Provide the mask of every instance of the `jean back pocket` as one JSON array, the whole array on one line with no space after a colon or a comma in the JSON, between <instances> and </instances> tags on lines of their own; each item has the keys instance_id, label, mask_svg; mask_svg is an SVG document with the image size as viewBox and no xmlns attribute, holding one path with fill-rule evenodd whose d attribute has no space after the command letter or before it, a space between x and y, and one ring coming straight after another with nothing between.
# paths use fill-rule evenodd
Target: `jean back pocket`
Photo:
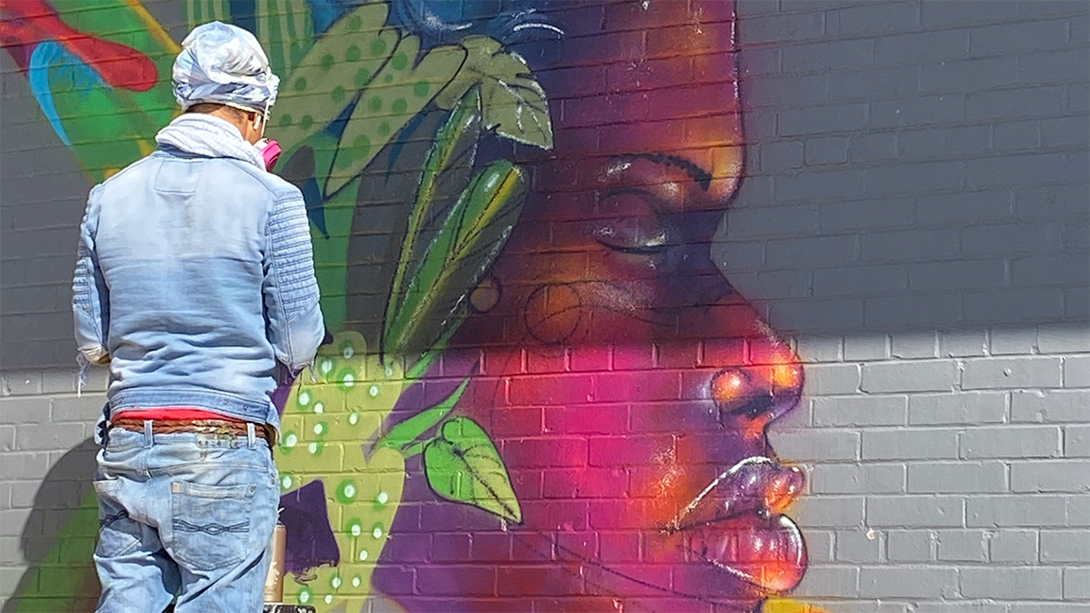
<instances>
[{"instance_id":1,"label":"jean back pocket","mask_svg":"<svg viewBox=\"0 0 1090 613\"><path fill-rule=\"evenodd\" d=\"M212 570L236 564L244 560L256 548L251 533L250 524L253 501L257 486L253 484L225 485L204 485L181 481L171 483L172 521L172 540L170 554L178 563L191 570Z\"/></svg>"}]
</instances>

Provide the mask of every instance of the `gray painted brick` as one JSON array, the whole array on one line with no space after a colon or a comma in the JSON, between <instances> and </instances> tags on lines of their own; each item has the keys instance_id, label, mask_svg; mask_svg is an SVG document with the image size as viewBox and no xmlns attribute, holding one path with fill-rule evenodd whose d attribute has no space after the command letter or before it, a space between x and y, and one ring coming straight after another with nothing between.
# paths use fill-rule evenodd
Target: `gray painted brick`
<instances>
[{"instance_id":1,"label":"gray painted brick","mask_svg":"<svg viewBox=\"0 0 1090 613\"><path fill-rule=\"evenodd\" d=\"M1062 597L1062 574L1060 569L1046 568L1010 568L1002 567L982 568L964 567L960 569L961 581L961 595L970 598L1039 599L1057 599Z\"/></svg>"},{"instance_id":2,"label":"gray painted brick","mask_svg":"<svg viewBox=\"0 0 1090 613\"><path fill-rule=\"evenodd\" d=\"M1004 426L1002 427L975 428L965 431L960 438L960 452L962 457L969 459L992 458L1046 458L1059 456L1061 447L1061 429L1055 426L1025 427Z\"/></svg>"},{"instance_id":3,"label":"gray painted brick","mask_svg":"<svg viewBox=\"0 0 1090 613\"><path fill-rule=\"evenodd\" d=\"M874 52L875 63L881 65L904 64L907 58L920 63L930 60L944 61L953 58L966 56L970 46L970 32L963 29L956 30L936 30L884 36L876 40Z\"/></svg>"},{"instance_id":4,"label":"gray painted brick","mask_svg":"<svg viewBox=\"0 0 1090 613\"><path fill-rule=\"evenodd\" d=\"M1032 528L1052 526L1067 526L1067 502L1064 496L1028 496L1019 494L1003 496L972 496L967 499L967 526L972 527L996 528L1015 527L1028 527Z\"/></svg>"},{"instance_id":5,"label":"gray painted brick","mask_svg":"<svg viewBox=\"0 0 1090 613\"><path fill-rule=\"evenodd\" d=\"M1055 390L1046 392L1040 391L1023 391L1013 392L1011 396L1011 421L1018 422L1057 423L1070 422L1090 422L1090 390Z\"/></svg>"},{"instance_id":6,"label":"gray painted brick","mask_svg":"<svg viewBox=\"0 0 1090 613\"><path fill-rule=\"evenodd\" d=\"M78 423L59 423L43 425L31 424L19 426L16 436L16 449L33 451L42 450L55 450L66 449L82 441L86 436L84 424Z\"/></svg>"},{"instance_id":7,"label":"gray painted brick","mask_svg":"<svg viewBox=\"0 0 1090 613\"><path fill-rule=\"evenodd\" d=\"M938 358L938 334L934 331L929 332L897 333L891 336L891 355L896 358L906 359Z\"/></svg>"},{"instance_id":8,"label":"gray painted brick","mask_svg":"<svg viewBox=\"0 0 1090 613\"><path fill-rule=\"evenodd\" d=\"M1003 291L984 291L964 294L964 315L968 320L983 323L1008 323L1012 321L1040 319L1048 320L1063 316L1063 291L1055 288L1046 288L1036 289L1026 288L1017 292Z\"/></svg>"},{"instance_id":9,"label":"gray painted brick","mask_svg":"<svg viewBox=\"0 0 1090 613\"><path fill-rule=\"evenodd\" d=\"M1090 461L1074 460L1011 462L1011 491L1028 493L1047 492L1062 492L1081 493L1090 492Z\"/></svg>"},{"instance_id":10,"label":"gray painted brick","mask_svg":"<svg viewBox=\"0 0 1090 613\"><path fill-rule=\"evenodd\" d=\"M871 497L867 498L866 525L876 527L934 528L963 526L964 518L963 508L964 498L952 496L930 496L908 495L900 496Z\"/></svg>"},{"instance_id":11,"label":"gray painted brick","mask_svg":"<svg viewBox=\"0 0 1090 613\"><path fill-rule=\"evenodd\" d=\"M42 373L42 392L45 394L56 394L77 393L77 374L69 371L47 371Z\"/></svg>"},{"instance_id":12,"label":"gray painted brick","mask_svg":"<svg viewBox=\"0 0 1090 613\"><path fill-rule=\"evenodd\" d=\"M807 593L820 596L837 598L855 596L858 592L858 586L859 568L847 566L820 566L809 569L798 589Z\"/></svg>"},{"instance_id":13,"label":"gray painted brick","mask_svg":"<svg viewBox=\"0 0 1090 613\"><path fill-rule=\"evenodd\" d=\"M966 100L964 95L956 94L946 94L942 95L906 98L887 101L877 101L871 104L870 115L870 127L875 128L894 128L915 126L942 125L961 120L965 116ZM990 111L999 104L991 100L978 103L981 113Z\"/></svg>"},{"instance_id":14,"label":"gray painted brick","mask_svg":"<svg viewBox=\"0 0 1090 613\"><path fill-rule=\"evenodd\" d=\"M889 358L889 338L885 335L849 335L844 337L844 360L849 361L862 361L884 359Z\"/></svg>"},{"instance_id":15,"label":"gray painted brick","mask_svg":"<svg viewBox=\"0 0 1090 613\"><path fill-rule=\"evenodd\" d=\"M1081 494L1079 495L1065 496L1067 521L1066 525L1072 527L1081 526L1090 527L1090 495Z\"/></svg>"},{"instance_id":16,"label":"gray painted brick","mask_svg":"<svg viewBox=\"0 0 1090 613\"><path fill-rule=\"evenodd\" d=\"M1063 427L1064 447L1064 456L1071 458L1077 457L1090 458L1090 425L1070 425Z\"/></svg>"},{"instance_id":17,"label":"gray painted brick","mask_svg":"<svg viewBox=\"0 0 1090 613\"><path fill-rule=\"evenodd\" d=\"M866 325L872 328L888 329L893 326L901 325L916 328L928 326L939 326L950 321L952 313L958 313L961 305L958 294L916 291L906 295L866 299L864 303L865 321Z\"/></svg>"},{"instance_id":18,"label":"gray painted brick","mask_svg":"<svg viewBox=\"0 0 1090 613\"><path fill-rule=\"evenodd\" d=\"M1087 74L1086 49L1071 49L1040 53L1027 53L1018 57L1018 79L1020 83L1047 84L1073 82L1086 82Z\"/></svg>"},{"instance_id":19,"label":"gray painted brick","mask_svg":"<svg viewBox=\"0 0 1090 613\"><path fill-rule=\"evenodd\" d=\"M1029 564L1038 562L1038 532L1034 530L1013 530L1007 529L996 532L989 541L989 557L992 562Z\"/></svg>"},{"instance_id":20,"label":"gray painted brick","mask_svg":"<svg viewBox=\"0 0 1090 613\"><path fill-rule=\"evenodd\" d=\"M855 364L818 364L807 366L805 370L804 391L805 396L820 396L857 393L861 380L861 368Z\"/></svg>"},{"instance_id":21,"label":"gray painted brick","mask_svg":"<svg viewBox=\"0 0 1090 613\"><path fill-rule=\"evenodd\" d=\"M1090 532L1083 530L1073 531L1042 531L1040 541L1040 561L1047 564L1070 563L1090 563Z\"/></svg>"},{"instance_id":22,"label":"gray painted brick","mask_svg":"<svg viewBox=\"0 0 1090 613\"><path fill-rule=\"evenodd\" d=\"M990 340L990 354L995 355L1015 355L1022 354L1027 355L1032 353L1036 347L1036 329L1024 326L1015 327L1000 327L991 329L989 334Z\"/></svg>"},{"instance_id":23,"label":"gray painted brick","mask_svg":"<svg viewBox=\"0 0 1090 613\"><path fill-rule=\"evenodd\" d=\"M940 161L914 164L885 165L866 169L865 194L870 195L886 195L907 194L944 189L958 188L966 174L966 170L961 161ZM975 161L969 161L970 169Z\"/></svg>"},{"instance_id":24,"label":"gray painted brick","mask_svg":"<svg viewBox=\"0 0 1090 613\"><path fill-rule=\"evenodd\" d=\"M1063 572L1063 597L1066 599L1090 599L1090 568L1085 567L1083 568L1066 568ZM1084 606L1082 605L1071 605L1074 606Z\"/></svg>"},{"instance_id":25,"label":"gray painted brick","mask_svg":"<svg viewBox=\"0 0 1090 613\"><path fill-rule=\"evenodd\" d=\"M886 533L887 558L892 562L924 562L933 560L932 547L933 540L931 532L920 530L893 530Z\"/></svg>"},{"instance_id":26,"label":"gray painted brick","mask_svg":"<svg viewBox=\"0 0 1090 613\"><path fill-rule=\"evenodd\" d=\"M22 396L20 397L6 397L0 398L0 417L3 423L16 424L42 424L50 422L50 399L46 397L34 397Z\"/></svg>"},{"instance_id":27,"label":"gray painted brick","mask_svg":"<svg viewBox=\"0 0 1090 613\"><path fill-rule=\"evenodd\" d=\"M766 260L769 268L796 268L800 257L824 266L840 265L855 261L857 257L856 239L852 236L834 236L814 238L800 238L785 240L769 240L766 245Z\"/></svg>"},{"instance_id":28,"label":"gray painted brick","mask_svg":"<svg viewBox=\"0 0 1090 613\"><path fill-rule=\"evenodd\" d=\"M851 136L851 159L856 162L873 161L890 159L898 157L898 144L897 135L890 133L861 133Z\"/></svg>"},{"instance_id":29,"label":"gray painted brick","mask_svg":"<svg viewBox=\"0 0 1090 613\"><path fill-rule=\"evenodd\" d=\"M864 364L862 376L862 389L867 392L910 392L947 391L953 388L956 381L957 373L954 362L947 360L933 360L934 361L889 362Z\"/></svg>"},{"instance_id":30,"label":"gray painted brick","mask_svg":"<svg viewBox=\"0 0 1090 613\"><path fill-rule=\"evenodd\" d=\"M926 395L912 395L909 400L909 424L914 425L975 424L1003 422L1006 414L1007 394L1000 392L970 392L961 393Z\"/></svg>"},{"instance_id":31,"label":"gray painted brick","mask_svg":"<svg viewBox=\"0 0 1090 613\"><path fill-rule=\"evenodd\" d=\"M988 16L982 16L980 12L980 6L972 3L955 3L925 3L922 7L922 23L925 27L936 26L977 25L985 21L998 21L1016 14L1017 4L1010 2L999 2L989 6Z\"/></svg>"},{"instance_id":32,"label":"gray painted brick","mask_svg":"<svg viewBox=\"0 0 1090 613\"><path fill-rule=\"evenodd\" d=\"M860 570L860 596L867 598L947 598L956 596L958 574L950 567L930 567L924 568L909 566L898 566L894 567L865 567Z\"/></svg>"},{"instance_id":33,"label":"gray painted brick","mask_svg":"<svg viewBox=\"0 0 1090 613\"><path fill-rule=\"evenodd\" d=\"M1062 178L1064 154L1035 154L976 159L966 162L964 177L970 187L992 187L1000 185L1026 185L1059 182Z\"/></svg>"},{"instance_id":34,"label":"gray painted brick","mask_svg":"<svg viewBox=\"0 0 1090 613\"><path fill-rule=\"evenodd\" d=\"M1036 50L1042 48L1061 46L1067 42L1067 21L1063 19L1023 23L1009 22L994 26L975 28L970 32L970 52L975 55L985 55L999 53L1007 53L1018 50Z\"/></svg>"},{"instance_id":35,"label":"gray painted brick","mask_svg":"<svg viewBox=\"0 0 1090 613\"><path fill-rule=\"evenodd\" d=\"M71 422L94 423L102 412L106 399L105 395L95 394L85 394L81 396L58 396L54 398L51 412L52 422Z\"/></svg>"},{"instance_id":36,"label":"gray painted brick","mask_svg":"<svg viewBox=\"0 0 1090 613\"><path fill-rule=\"evenodd\" d=\"M1052 285L1065 285L1070 286L1084 284L1087 278L1086 272L1081 263L1071 264L1070 258L1058 255L1051 256L1039 256L1019 257L1011 262L1011 274L1012 282L1017 286Z\"/></svg>"},{"instance_id":37,"label":"gray painted brick","mask_svg":"<svg viewBox=\"0 0 1090 613\"><path fill-rule=\"evenodd\" d=\"M881 430L867 429L862 432L862 456L864 460L933 459L954 459L958 457L958 430L937 428L917 429L900 428L895 430Z\"/></svg>"},{"instance_id":38,"label":"gray painted brick","mask_svg":"<svg viewBox=\"0 0 1090 613\"><path fill-rule=\"evenodd\" d=\"M804 146L802 141L780 141L778 142L770 142L762 145L760 151L760 165L762 173L770 173L798 168L802 167Z\"/></svg>"},{"instance_id":39,"label":"gray painted brick","mask_svg":"<svg viewBox=\"0 0 1090 613\"><path fill-rule=\"evenodd\" d=\"M979 190L981 191L961 191L951 194L923 195L917 196L916 215L930 224L949 225L963 225L1010 220L1014 218L1011 210L1012 196L1010 191Z\"/></svg>"},{"instance_id":40,"label":"gray painted brick","mask_svg":"<svg viewBox=\"0 0 1090 613\"><path fill-rule=\"evenodd\" d=\"M814 106L802 109L784 110L780 112L779 121L779 135L784 136L796 136L812 134L825 134L831 132L848 132L864 128L867 121L867 105L859 103L847 103L838 105L820 106Z\"/></svg>"},{"instance_id":41,"label":"gray painted brick","mask_svg":"<svg viewBox=\"0 0 1090 613\"><path fill-rule=\"evenodd\" d=\"M917 230L869 233L862 236L860 242L862 259L867 262L884 261L898 262L940 260L955 257L960 251L959 231L947 229L925 231Z\"/></svg>"},{"instance_id":42,"label":"gray painted brick","mask_svg":"<svg viewBox=\"0 0 1090 613\"><path fill-rule=\"evenodd\" d=\"M900 493L905 491L905 466L900 464L828 464L815 466L810 472L810 487L813 492L819 494L859 494L863 493L884 494Z\"/></svg>"},{"instance_id":43,"label":"gray painted brick","mask_svg":"<svg viewBox=\"0 0 1090 613\"><path fill-rule=\"evenodd\" d=\"M1090 121L1086 116L1076 117L1046 118L1041 120L1041 143L1044 147L1073 146L1085 145L1085 135L1090 129Z\"/></svg>"},{"instance_id":44,"label":"gray painted brick","mask_svg":"<svg viewBox=\"0 0 1090 613\"><path fill-rule=\"evenodd\" d=\"M915 2L894 2L890 3L870 3L837 11L837 15L839 22L839 36L857 36L894 33L917 29L919 22L919 4Z\"/></svg>"},{"instance_id":45,"label":"gray painted brick","mask_svg":"<svg viewBox=\"0 0 1090 613\"><path fill-rule=\"evenodd\" d=\"M1051 357L1021 357L1013 358L965 359L962 375L962 389L991 389L1035 387L1061 387L1063 374L1061 358Z\"/></svg>"},{"instance_id":46,"label":"gray painted brick","mask_svg":"<svg viewBox=\"0 0 1090 613\"><path fill-rule=\"evenodd\" d=\"M986 330L958 330L940 332L940 355L946 357L969 357L986 355L988 346L988 334Z\"/></svg>"},{"instance_id":47,"label":"gray painted brick","mask_svg":"<svg viewBox=\"0 0 1090 613\"><path fill-rule=\"evenodd\" d=\"M794 508L792 515L801 526L816 528L849 528L862 526L864 517L864 499L860 497L821 496L802 497Z\"/></svg>"},{"instance_id":48,"label":"gray painted brick","mask_svg":"<svg viewBox=\"0 0 1090 613\"><path fill-rule=\"evenodd\" d=\"M855 169L811 170L791 175L779 175L774 178L775 201L780 202L839 200L861 198L864 194L864 171ZM830 264L840 263L844 260L833 260ZM824 238L842 238L840 237L820 237Z\"/></svg>"},{"instance_id":49,"label":"gray painted brick","mask_svg":"<svg viewBox=\"0 0 1090 613\"><path fill-rule=\"evenodd\" d=\"M825 461L858 460L860 451L860 432L845 430L810 429L796 431L786 431L775 429L769 433L770 439L778 454L793 461Z\"/></svg>"},{"instance_id":50,"label":"gray painted brick","mask_svg":"<svg viewBox=\"0 0 1090 613\"><path fill-rule=\"evenodd\" d=\"M858 230L873 231L879 229L895 229L913 226L913 197L892 197L878 199L872 198L862 201L833 201L820 204L818 211L818 221L820 229L827 234L835 234L848 230Z\"/></svg>"},{"instance_id":51,"label":"gray painted brick","mask_svg":"<svg viewBox=\"0 0 1090 613\"><path fill-rule=\"evenodd\" d=\"M912 607L911 613L1010 613L1006 603L1000 604L991 604L984 601L978 601L962 602L950 600L927 603L920 603Z\"/></svg>"},{"instance_id":52,"label":"gray painted brick","mask_svg":"<svg viewBox=\"0 0 1090 613\"><path fill-rule=\"evenodd\" d=\"M884 69L875 69L864 71L837 71L828 74L828 97L830 101L841 100L871 100L906 97L919 94L921 66L908 66Z\"/></svg>"},{"instance_id":53,"label":"gray painted brick","mask_svg":"<svg viewBox=\"0 0 1090 613\"><path fill-rule=\"evenodd\" d=\"M882 539L881 534L872 530L853 530L851 531L840 531L836 533L835 554L837 561L862 563L869 562L881 562Z\"/></svg>"},{"instance_id":54,"label":"gray painted brick","mask_svg":"<svg viewBox=\"0 0 1090 613\"><path fill-rule=\"evenodd\" d=\"M1036 224L1019 223L998 225L971 227L962 230L962 252L967 255L1003 255L1053 253L1058 253L1062 245L1063 225L1058 223L1048 224Z\"/></svg>"},{"instance_id":55,"label":"gray painted brick","mask_svg":"<svg viewBox=\"0 0 1090 613\"><path fill-rule=\"evenodd\" d=\"M831 69L865 67L873 62L875 42L871 40L860 40L828 41L812 44L790 46L783 49L782 66L784 74L812 72L825 72Z\"/></svg>"},{"instance_id":56,"label":"gray painted brick","mask_svg":"<svg viewBox=\"0 0 1090 613\"><path fill-rule=\"evenodd\" d=\"M1085 325L1064 324L1038 325L1037 332L1037 349L1043 353L1073 353L1090 351L1090 336Z\"/></svg>"},{"instance_id":57,"label":"gray painted brick","mask_svg":"<svg viewBox=\"0 0 1090 613\"><path fill-rule=\"evenodd\" d=\"M1061 85L1051 87L1041 87L973 92L964 101L965 117L970 120L997 119L1026 116L1025 109L1035 109L1035 115L1043 116L1056 115L1065 113L1065 92ZM988 176L981 174L980 179L985 182L989 182ZM985 168L977 167L978 171L983 172ZM946 112L953 115L952 109Z\"/></svg>"},{"instance_id":58,"label":"gray painted brick","mask_svg":"<svg viewBox=\"0 0 1090 613\"><path fill-rule=\"evenodd\" d=\"M986 562L988 541L985 532L981 530L943 530L938 532L936 536L937 546L937 557L939 561L956 562Z\"/></svg>"},{"instance_id":59,"label":"gray painted brick","mask_svg":"<svg viewBox=\"0 0 1090 613\"><path fill-rule=\"evenodd\" d=\"M999 493L1007 491L1007 478L1005 465L1000 462L949 462L945 463L911 463L908 468L908 493Z\"/></svg>"},{"instance_id":60,"label":"gray painted brick","mask_svg":"<svg viewBox=\"0 0 1090 613\"><path fill-rule=\"evenodd\" d=\"M801 361L805 364L811 364L817 362L837 362L842 361L843 338L839 336L806 335L797 339L796 351Z\"/></svg>"},{"instance_id":61,"label":"gray painted brick","mask_svg":"<svg viewBox=\"0 0 1090 613\"><path fill-rule=\"evenodd\" d=\"M834 549L835 531L831 530L813 530L804 528L804 535L808 557L812 563L817 564L825 563L834 561Z\"/></svg>"},{"instance_id":62,"label":"gray painted brick","mask_svg":"<svg viewBox=\"0 0 1090 613\"><path fill-rule=\"evenodd\" d=\"M800 40L811 39L821 36L824 31L824 13L811 13L778 14L751 18L747 20L747 28L740 35L741 41L750 44L788 40ZM784 60L785 70L787 62L785 56Z\"/></svg>"},{"instance_id":63,"label":"gray painted brick","mask_svg":"<svg viewBox=\"0 0 1090 613\"><path fill-rule=\"evenodd\" d=\"M1015 151L1036 148L1040 146L1040 120L1028 120L997 124L993 127L993 146L996 151Z\"/></svg>"},{"instance_id":64,"label":"gray painted brick","mask_svg":"<svg viewBox=\"0 0 1090 613\"><path fill-rule=\"evenodd\" d=\"M1000 56L985 58L974 58L942 62L928 66L921 74L921 90L928 93L975 91L1015 84L1018 80L1018 58L1014 56Z\"/></svg>"},{"instance_id":65,"label":"gray painted brick","mask_svg":"<svg viewBox=\"0 0 1090 613\"><path fill-rule=\"evenodd\" d=\"M44 477L48 469L48 455L38 452L9 452L3 454L3 461L0 461L0 480L9 481L20 479L39 479Z\"/></svg>"},{"instance_id":66,"label":"gray painted brick","mask_svg":"<svg viewBox=\"0 0 1090 613\"><path fill-rule=\"evenodd\" d=\"M0 425L0 451L10 451L14 449L16 428L14 425Z\"/></svg>"},{"instance_id":67,"label":"gray painted brick","mask_svg":"<svg viewBox=\"0 0 1090 613\"><path fill-rule=\"evenodd\" d=\"M849 396L845 397L825 397L813 399L814 426L892 426L905 424L907 412L907 398L903 396Z\"/></svg>"},{"instance_id":68,"label":"gray painted brick","mask_svg":"<svg viewBox=\"0 0 1090 613\"><path fill-rule=\"evenodd\" d=\"M1069 388L1085 388L1090 387L1090 356L1068 356L1063 359L1063 386Z\"/></svg>"}]
</instances>

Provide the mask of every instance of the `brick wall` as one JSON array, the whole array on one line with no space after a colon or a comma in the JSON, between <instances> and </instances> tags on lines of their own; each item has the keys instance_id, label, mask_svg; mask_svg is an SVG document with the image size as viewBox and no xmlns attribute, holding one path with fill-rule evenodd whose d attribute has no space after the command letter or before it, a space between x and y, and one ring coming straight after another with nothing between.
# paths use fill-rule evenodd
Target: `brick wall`
<instances>
[{"instance_id":1,"label":"brick wall","mask_svg":"<svg viewBox=\"0 0 1090 613\"><path fill-rule=\"evenodd\" d=\"M798 409L772 426L769 436L779 458L801 464L810 479L791 512L806 538L810 569L790 597L835 613L1072 613L1090 608L1090 184L1088 100L1090 13L1084 1L738 1L735 38L745 150L745 174L710 248L716 267L786 340L805 368L805 385ZM79 398L70 362L68 287L74 241L87 181L44 119L13 59L3 54L3 133L3 193L0 202L0 317L3 369L0 416L0 600L57 585L78 597L42 601L59 609L92 604L94 586L84 587L89 531L66 532L88 492L94 448L86 439L103 402L101 372ZM450 605L458 586L486 580L458 578L460 543L494 538L496 527L466 528L466 514L430 504L432 522L450 521L451 529L395 523L378 586L412 610ZM612 28L638 2L583 8L569 33L593 51L595 39L636 41L604 68L547 64L541 71L557 126L580 115L580 92L656 51L654 29ZM630 430L583 432L544 413L541 422L586 446L610 436L617 454L638 438ZM527 456L521 437L496 438L516 480L556 467ZM337 445L337 454L310 465L327 484L353 475L352 444ZM711 603L619 595L631 611L713 610ZM526 514L544 513L559 523L594 494L575 494L572 500L524 500ZM180 2L154 2L148 8L176 40L187 31ZM509 589L527 582L515 549L504 564L480 570ZM536 611L560 610L571 592L514 593ZM673 40L715 25L690 15L663 24ZM589 539L602 551L616 532L583 527L567 537ZM682 82L661 86L679 109L693 100ZM512 415L493 422L515 432L526 425ZM544 361L540 371L575 371L570 355L561 367ZM634 561L661 563L645 543ZM407 490L423 481L419 466L410 465ZM774 599L778 611L799 611L803 605ZM534 384L535 363L516 374ZM74 535L70 546L56 548L59 534ZM525 438L548 439L543 424ZM587 122L611 123L609 112ZM655 348L656 367L669 356ZM621 130L650 131L638 122Z\"/></svg>"}]
</instances>

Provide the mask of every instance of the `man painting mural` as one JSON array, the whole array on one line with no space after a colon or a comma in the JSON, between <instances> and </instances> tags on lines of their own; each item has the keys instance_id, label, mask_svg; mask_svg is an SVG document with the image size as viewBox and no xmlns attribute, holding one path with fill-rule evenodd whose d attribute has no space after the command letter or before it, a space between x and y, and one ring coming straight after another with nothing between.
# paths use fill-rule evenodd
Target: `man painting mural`
<instances>
[{"instance_id":1,"label":"man painting mural","mask_svg":"<svg viewBox=\"0 0 1090 613\"><path fill-rule=\"evenodd\" d=\"M279 363L296 373L311 361L324 334L302 197L296 188L267 172L257 144L279 85L256 38L240 28L215 22L193 29L174 65L175 94L185 113L157 134L158 150L92 189L83 223L74 286L76 336L83 359L110 367L109 403L99 426L102 444L94 486L99 499L100 535L94 557L102 587L98 612L162 611L176 598L177 613L259 611L270 560L266 552L277 516L278 478L271 452L279 419L270 400Z\"/></svg>"},{"instance_id":2,"label":"man painting mural","mask_svg":"<svg viewBox=\"0 0 1090 613\"><path fill-rule=\"evenodd\" d=\"M712 257L713 237L743 176L743 139L735 43L735 4L728 0L503 1L499 2L280 0L273 2L191 0L185 15L228 15L256 32L286 84L270 132L286 149L276 170L301 190L306 204L326 320L338 339L318 355L314 378L303 376L277 394L283 436L277 449L288 552L285 600L327 611L603 611L740 613L812 610L781 598L798 586L808 564L801 531L784 512L804 488L801 471L780 461L767 441L766 428L797 407L803 371L793 352L726 280ZM19 39L30 58L33 31Z\"/></svg>"}]
</instances>

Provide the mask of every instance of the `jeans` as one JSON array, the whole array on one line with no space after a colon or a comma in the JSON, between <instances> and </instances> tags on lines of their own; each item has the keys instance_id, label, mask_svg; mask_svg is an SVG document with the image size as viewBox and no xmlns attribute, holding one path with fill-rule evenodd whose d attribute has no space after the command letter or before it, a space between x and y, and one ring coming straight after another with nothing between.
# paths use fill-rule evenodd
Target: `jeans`
<instances>
[{"instance_id":1,"label":"jeans","mask_svg":"<svg viewBox=\"0 0 1090 613\"><path fill-rule=\"evenodd\" d=\"M99 500L100 536L94 557L102 589L97 611L101 613L160 613L174 600L176 613L256 613L262 610L264 585L271 559L269 545L277 517L279 498L279 477L268 444L251 433L247 436L195 433L151 434L151 421L146 421L144 434L115 428L108 432L99 453L94 485Z\"/></svg>"}]
</instances>

